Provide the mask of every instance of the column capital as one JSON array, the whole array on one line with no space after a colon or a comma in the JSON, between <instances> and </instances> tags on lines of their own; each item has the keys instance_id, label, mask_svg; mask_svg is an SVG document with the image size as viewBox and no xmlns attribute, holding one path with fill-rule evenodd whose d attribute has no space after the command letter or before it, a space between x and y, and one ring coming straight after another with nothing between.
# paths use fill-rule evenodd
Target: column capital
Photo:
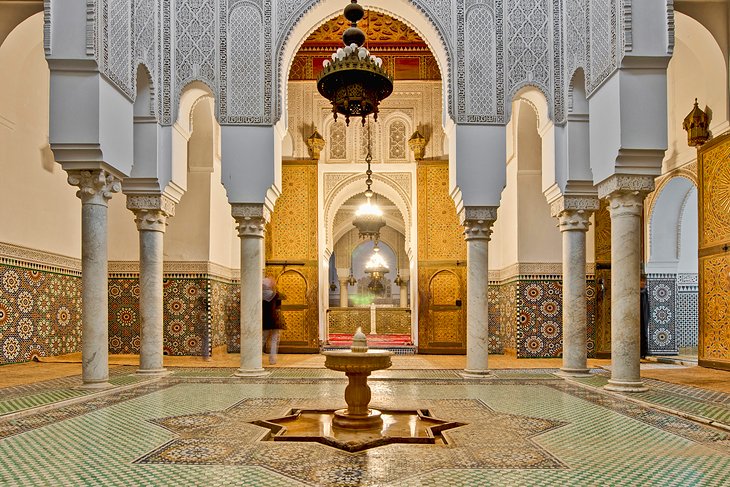
<instances>
[{"instance_id":1,"label":"column capital","mask_svg":"<svg viewBox=\"0 0 730 487\"><path fill-rule=\"evenodd\" d=\"M632 193L641 194L642 199L655 188L655 176L637 175L614 175L603 181L597 185L598 193L598 197L602 199L609 198L616 193Z\"/></svg>"},{"instance_id":2,"label":"column capital","mask_svg":"<svg viewBox=\"0 0 730 487\"><path fill-rule=\"evenodd\" d=\"M238 225L238 233L240 238L264 238L264 228L266 221L264 214L264 208L263 204L237 203L232 203L232 214Z\"/></svg>"},{"instance_id":3,"label":"column capital","mask_svg":"<svg viewBox=\"0 0 730 487\"><path fill-rule=\"evenodd\" d=\"M568 211L581 211L586 213L589 215L600 208L600 201L597 195L562 195L552 202L550 206L552 217L560 217L561 213Z\"/></svg>"},{"instance_id":4,"label":"column capital","mask_svg":"<svg viewBox=\"0 0 730 487\"><path fill-rule=\"evenodd\" d=\"M139 231L154 231L165 232L167 224L167 218L175 215L175 202L170 198L163 194L135 194L133 195L127 195L127 208L135 214L135 222Z\"/></svg>"},{"instance_id":5,"label":"column capital","mask_svg":"<svg viewBox=\"0 0 730 487\"><path fill-rule=\"evenodd\" d=\"M492 227L497 215L497 207L477 206L465 206L460 214L461 223L464 228L464 236L466 241L472 240L483 239L490 240L492 232Z\"/></svg>"},{"instance_id":6,"label":"column capital","mask_svg":"<svg viewBox=\"0 0 730 487\"><path fill-rule=\"evenodd\" d=\"M111 198L113 193L117 193L121 191L121 179L107 171L103 169L93 169L87 170L76 169L67 171L68 174L67 181L70 185L80 187L76 194L81 200L83 204L88 204L108 206L108 202Z\"/></svg>"}]
</instances>

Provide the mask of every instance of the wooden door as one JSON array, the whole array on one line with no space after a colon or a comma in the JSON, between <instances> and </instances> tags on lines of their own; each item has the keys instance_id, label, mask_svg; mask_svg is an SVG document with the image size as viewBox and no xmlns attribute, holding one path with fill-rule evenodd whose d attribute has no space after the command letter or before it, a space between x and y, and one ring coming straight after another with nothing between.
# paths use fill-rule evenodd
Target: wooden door
<instances>
[{"instance_id":1,"label":"wooden door","mask_svg":"<svg viewBox=\"0 0 730 487\"><path fill-rule=\"evenodd\" d=\"M311 304L310 288L307 278L300 272L296 270L286 270L277 277L277 291L283 295L282 306L281 310L286 324L286 328L281 335L280 350L285 353L310 353L317 350L318 323L316 313L316 308L312 309Z\"/></svg>"},{"instance_id":2,"label":"wooden door","mask_svg":"<svg viewBox=\"0 0 730 487\"><path fill-rule=\"evenodd\" d=\"M419 325L419 353L444 354L464 354L466 347L465 294L465 287L460 276L452 270L438 270L429 280L427 296L424 296L426 305L421 307L421 317Z\"/></svg>"}]
</instances>

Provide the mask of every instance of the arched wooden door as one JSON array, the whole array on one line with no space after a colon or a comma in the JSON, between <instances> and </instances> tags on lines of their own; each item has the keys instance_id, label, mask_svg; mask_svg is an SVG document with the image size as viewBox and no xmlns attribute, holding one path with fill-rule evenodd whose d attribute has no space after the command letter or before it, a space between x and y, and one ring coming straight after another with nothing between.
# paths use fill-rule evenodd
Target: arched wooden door
<instances>
[{"instance_id":1,"label":"arched wooden door","mask_svg":"<svg viewBox=\"0 0 730 487\"><path fill-rule=\"evenodd\" d=\"M281 310L287 327L282 334L280 344L280 350L285 353L308 352L317 347L317 331L318 331L316 310L312 311L308 303L310 287L305 276L297 270L286 270L277 277L277 291L284 296Z\"/></svg>"},{"instance_id":2,"label":"arched wooden door","mask_svg":"<svg viewBox=\"0 0 730 487\"><path fill-rule=\"evenodd\" d=\"M461 277L451 270L439 270L429 280L427 296L421 296L419 319L419 353L448 354L465 354L466 342L465 309L465 292Z\"/></svg>"}]
</instances>

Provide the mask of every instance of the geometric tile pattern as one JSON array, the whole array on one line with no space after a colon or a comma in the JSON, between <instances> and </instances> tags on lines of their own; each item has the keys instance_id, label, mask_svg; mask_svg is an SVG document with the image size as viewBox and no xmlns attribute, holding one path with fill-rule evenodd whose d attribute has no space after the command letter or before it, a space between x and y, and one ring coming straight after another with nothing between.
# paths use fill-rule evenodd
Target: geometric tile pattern
<instances>
[{"instance_id":1,"label":"geometric tile pattern","mask_svg":"<svg viewBox=\"0 0 730 487\"><path fill-rule=\"evenodd\" d=\"M173 442L191 439L185 433L179 436L154 420L160 418L177 418L174 426L192 431L202 423L186 422L186 417L208 418L214 424L220 414L234 415L236 426L253 416L283 412L292 407L343 407L344 380L311 380L214 378L210 379L168 377L124 390L110 391L69 405L0 423L0 485L215 485L297 486L301 485L424 486L523 485L556 486L612 485L725 486L730 458L729 434L691 421L659 412L615 396L560 380L491 379L478 381L453 380L371 380L373 406L385 408L428 408L438 417L455 419L469 424L450 431L449 446L392 444L351 455L317 443L253 442L228 453L241 461L235 466L168 463L179 459L209 457L254 434L255 426L228 428L219 424L216 436L199 436L204 446L183 444L161 463L134 463ZM536 435L526 434L533 425L562 425ZM533 460L553 468L522 468Z\"/></svg>"},{"instance_id":2,"label":"geometric tile pattern","mask_svg":"<svg viewBox=\"0 0 730 487\"><path fill-rule=\"evenodd\" d=\"M697 285L691 286L682 286L678 284L676 307L676 325L675 329L676 335L676 343L678 348L691 347L696 347L698 343L698 292Z\"/></svg>"},{"instance_id":3,"label":"geometric tile pattern","mask_svg":"<svg viewBox=\"0 0 730 487\"><path fill-rule=\"evenodd\" d=\"M81 344L81 277L4 265L0 265L0 364L27 362L33 358L79 352Z\"/></svg>"},{"instance_id":4,"label":"geometric tile pattern","mask_svg":"<svg viewBox=\"0 0 730 487\"><path fill-rule=\"evenodd\" d=\"M163 281L164 304L163 311L164 330L163 334L164 350L165 355L191 355L200 356L214 347L225 344L226 327L234 328L238 326L237 297L238 285L220 282L216 280L196 277L166 277ZM120 354L138 354L140 345L139 286L139 278L122 278L114 277L109 279L109 334L110 352Z\"/></svg>"},{"instance_id":5,"label":"geometric tile pattern","mask_svg":"<svg viewBox=\"0 0 730 487\"><path fill-rule=\"evenodd\" d=\"M311 399L295 398L256 398L243 400L224 410L155 419L150 421L175 433L178 437L138 459L135 463L149 464L228 465L259 465L301 482L313 481L318 485L334 487L357 480L358 483L379 485L415 475L421 471L424 464L432 468L539 469L568 468L563 463L535 443L532 438L567 424L560 421L495 412L481 401L472 399L423 400L424 407L435 408L442 414L457 415L469 423L442 434L448 438L449 446L435 445L422 445L418 448L405 446L404 453L419 453L420 462L409 462L404 458L383 454L379 456L379 469L363 470L363 454L343 455L341 451L330 447L318 448L318 454L301 463L301 443L291 448L281 448L279 444L259 441L268 431L249 422L273 416L279 417L288 410L304 404L313 407Z\"/></svg>"},{"instance_id":6,"label":"geometric tile pattern","mask_svg":"<svg viewBox=\"0 0 730 487\"><path fill-rule=\"evenodd\" d=\"M650 354L677 354L676 329L675 325L676 321L676 279L663 276L661 277L647 276L647 289L649 305L648 346Z\"/></svg>"}]
</instances>

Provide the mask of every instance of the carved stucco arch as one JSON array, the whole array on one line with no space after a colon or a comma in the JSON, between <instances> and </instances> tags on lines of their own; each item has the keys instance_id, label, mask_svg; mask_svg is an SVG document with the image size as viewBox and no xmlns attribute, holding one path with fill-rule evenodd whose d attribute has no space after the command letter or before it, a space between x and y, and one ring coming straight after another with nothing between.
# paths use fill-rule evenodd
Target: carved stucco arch
<instances>
[{"instance_id":1,"label":"carved stucco arch","mask_svg":"<svg viewBox=\"0 0 730 487\"><path fill-rule=\"evenodd\" d=\"M346 3L341 0L307 0L298 7L279 28L274 51L278 53L276 72L276 111L274 119L281 123L287 124L288 76L294 57L310 34L330 19L340 15ZM426 43L434 56L441 72L445 102L443 106L445 115L454 118L453 108L454 102L452 94L453 86L451 78L453 72L452 63L456 58L453 54L453 47L449 41L450 36L428 10L422 6L420 0L389 0L384 8L385 3L374 0L361 0L360 4L367 10L371 10L388 15L402 22L415 31Z\"/></svg>"},{"instance_id":2,"label":"carved stucco arch","mask_svg":"<svg viewBox=\"0 0 730 487\"><path fill-rule=\"evenodd\" d=\"M334 249L334 220L337 213L342 204L354 196L364 192L366 175L358 173L351 176L338 183L329 194L324 195L325 248L325 255L330 255ZM405 241L406 250L410 247L411 238L410 231L412 216L411 201L406 192L394 181L387 177L387 173L381 174L372 174L374 193L382 195L390 200L400 212L405 225Z\"/></svg>"}]
</instances>

